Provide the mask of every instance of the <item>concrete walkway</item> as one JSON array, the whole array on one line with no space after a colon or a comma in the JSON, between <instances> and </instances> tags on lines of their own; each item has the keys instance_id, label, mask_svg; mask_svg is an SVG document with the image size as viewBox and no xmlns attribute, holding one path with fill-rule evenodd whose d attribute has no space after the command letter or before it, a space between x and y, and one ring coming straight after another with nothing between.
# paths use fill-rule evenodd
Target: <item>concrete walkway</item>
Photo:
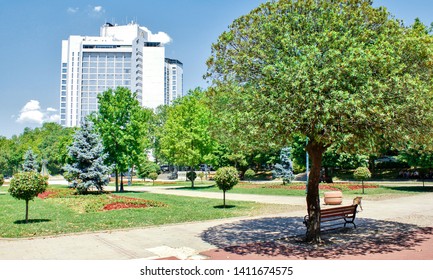
<instances>
[{"instance_id":1,"label":"concrete walkway","mask_svg":"<svg viewBox=\"0 0 433 280\"><path fill-rule=\"evenodd\" d=\"M274 227L274 232L266 233L271 238L283 233L287 236L296 236L305 231L302 226L290 227L291 232L283 231L276 227L278 222L285 221L293 221L297 224L305 214L305 210L250 218L244 217L178 224L136 229L77 234L53 237L45 237L25 239L0 239L0 259L7 260L96 260L147 259L173 258L178 259L205 259L209 257L199 253L214 250L220 247L218 242L222 242L218 232L212 229L230 227L235 228L240 223L260 224L270 228ZM433 227L433 193L424 194L379 201L363 201L364 211L360 212L357 217L362 226L362 221L372 219L393 222L405 223L422 227ZM227 200L260 201L258 202L298 205L305 205L305 197L291 197L231 194L227 192ZM178 195L196 196L221 199L220 193L179 190L169 187L165 188L143 187L140 191ZM248 236L254 240L258 236L264 237L256 232ZM348 197L342 204L350 204L352 198ZM243 234L239 232L232 236L227 235L228 239ZM277 225L284 228L288 225ZM134 191L139 188L133 187ZM241 242L246 240L235 240Z\"/></svg>"}]
</instances>

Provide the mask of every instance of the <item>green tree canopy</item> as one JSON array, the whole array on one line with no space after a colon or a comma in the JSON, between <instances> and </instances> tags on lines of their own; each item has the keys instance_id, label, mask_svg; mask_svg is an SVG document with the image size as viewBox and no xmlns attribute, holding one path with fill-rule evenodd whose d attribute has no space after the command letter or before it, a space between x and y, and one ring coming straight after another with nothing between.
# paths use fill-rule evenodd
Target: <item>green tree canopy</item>
<instances>
[{"instance_id":1,"label":"green tree canopy","mask_svg":"<svg viewBox=\"0 0 433 280\"><path fill-rule=\"evenodd\" d=\"M11 179L10 186L8 190L11 195L15 198L21 200L25 200L26 204L26 210L25 221L27 224L28 220L29 201L34 199L38 194L43 193L46 189L48 185L47 179L40 174L34 171L28 172L22 172L15 174L13 178Z\"/></svg>"},{"instance_id":2,"label":"green tree canopy","mask_svg":"<svg viewBox=\"0 0 433 280\"><path fill-rule=\"evenodd\" d=\"M219 189L223 190L223 207L226 207L226 202L225 195L226 191L231 190L233 187L239 183L239 175L237 169L233 167L222 167L217 170L214 178L217 185Z\"/></svg>"},{"instance_id":3,"label":"green tree canopy","mask_svg":"<svg viewBox=\"0 0 433 280\"><path fill-rule=\"evenodd\" d=\"M168 160L172 163L183 166L188 166L193 171L196 166L206 161L206 157L210 155L214 146L214 142L210 134L209 129L211 121L211 114L203 99L204 93L199 89L195 89L194 91L190 91L189 94L176 101L173 106L168 109L167 119L162 129L160 141L161 151Z\"/></svg>"},{"instance_id":4,"label":"green tree canopy","mask_svg":"<svg viewBox=\"0 0 433 280\"><path fill-rule=\"evenodd\" d=\"M298 1L280 0L265 3L248 14L235 20L212 47L212 55L208 61L208 77L213 81L215 88L209 96L214 107L222 115L227 114L233 125L227 127L226 133L239 137L252 139L255 146L286 146L294 135L299 135L310 139L306 148L312 162L308 185L307 208L310 218L307 240L320 242L320 203L318 189L323 153L334 143L339 143L342 150L348 151L373 148L385 142L391 142L397 145L409 139L425 143L431 139L433 126L432 109L432 39L423 26L404 27L400 22L392 17L385 8L373 8L370 0Z\"/></svg>"},{"instance_id":5,"label":"green tree canopy","mask_svg":"<svg viewBox=\"0 0 433 280\"><path fill-rule=\"evenodd\" d=\"M98 110L96 114L91 117L103 141L104 149L108 156L106 160L108 164L113 165L116 175L116 191L119 191L118 182L118 176L140 162L146 155L146 149L150 146L149 131L149 121L153 111L141 107L136 97L136 93L132 93L129 89L123 87L119 87L115 90L110 89L98 95ZM120 190L123 191L123 180L121 180Z\"/></svg>"}]
</instances>

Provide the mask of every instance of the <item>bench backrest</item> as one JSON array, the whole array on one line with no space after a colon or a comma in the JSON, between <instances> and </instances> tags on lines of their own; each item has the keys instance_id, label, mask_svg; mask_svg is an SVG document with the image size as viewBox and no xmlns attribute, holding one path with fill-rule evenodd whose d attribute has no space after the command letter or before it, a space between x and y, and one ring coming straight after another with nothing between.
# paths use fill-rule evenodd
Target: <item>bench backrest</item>
<instances>
[{"instance_id":1,"label":"bench backrest","mask_svg":"<svg viewBox=\"0 0 433 280\"><path fill-rule=\"evenodd\" d=\"M356 210L358 205L349 205L351 206L332 207L334 208L321 209L321 216L322 218L335 217L339 216L342 217L348 217L352 216L356 214Z\"/></svg>"}]
</instances>

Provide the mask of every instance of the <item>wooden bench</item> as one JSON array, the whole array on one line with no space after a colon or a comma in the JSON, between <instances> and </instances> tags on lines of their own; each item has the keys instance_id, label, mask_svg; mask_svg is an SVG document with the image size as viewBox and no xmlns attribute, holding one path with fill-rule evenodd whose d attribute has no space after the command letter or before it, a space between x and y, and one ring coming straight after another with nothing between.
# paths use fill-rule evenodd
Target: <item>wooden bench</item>
<instances>
[{"instance_id":1,"label":"wooden bench","mask_svg":"<svg viewBox=\"0 0 433 280\"><path fill-rule=\"evenodd\" d=\"M320 210L321 220L321 230L323 231L335 228L342 225L346 227L347 224L353 224L354 228L356 228L356 224L354 222L356 216L357 210L357 204L354 205L335 207L323 209ZM304 225L308 226L309 215L304 217Z\"/></svg>"}]
</instances>

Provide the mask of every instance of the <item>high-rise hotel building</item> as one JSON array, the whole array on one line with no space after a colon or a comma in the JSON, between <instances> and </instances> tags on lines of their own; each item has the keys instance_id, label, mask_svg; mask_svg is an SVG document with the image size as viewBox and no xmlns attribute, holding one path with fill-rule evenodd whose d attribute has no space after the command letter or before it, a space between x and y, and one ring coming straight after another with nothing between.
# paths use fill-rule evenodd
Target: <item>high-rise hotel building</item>
<instances>
[{"instance_id":1,"label":"high-rise hotel building","mask_svg":"<svg viewBox=\"0 0 433 280\"><path fill-rule=\"evenodd\" d=\"M60 100L61 125L69 127L76 126L90 113L97 110L97 95L110 88L121 86L129 88L132 92L136 92L138 100L142 106L154 109L159 105L170 104L174 99L183 96L183 65L179 60L165 58L165 48L163 42L152 40L152 33L146 28L133 23L122 26L108 24L101 26L100 36L70 36L68 40L62 40Z\"/></svg>"}]
</instances>

